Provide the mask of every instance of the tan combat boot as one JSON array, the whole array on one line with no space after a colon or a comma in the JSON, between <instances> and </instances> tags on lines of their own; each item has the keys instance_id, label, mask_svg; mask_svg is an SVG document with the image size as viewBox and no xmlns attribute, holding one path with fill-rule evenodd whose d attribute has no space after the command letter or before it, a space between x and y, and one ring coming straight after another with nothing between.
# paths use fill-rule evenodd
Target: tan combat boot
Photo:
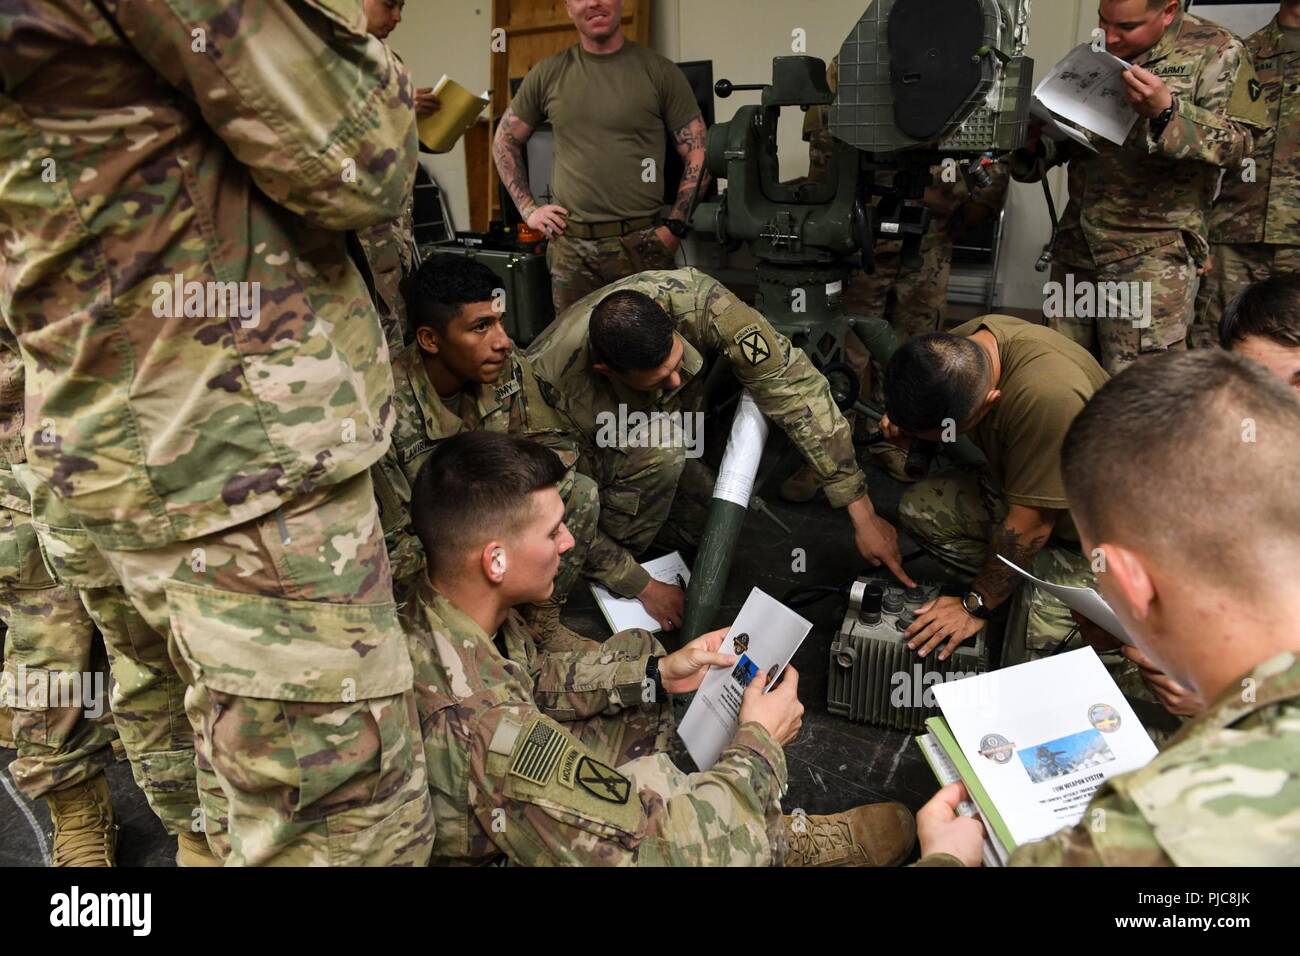
<instances>
[{"instance_id":1,"label":"tan combat boot","mask_svg":"<svg viewBox=\"0 0 1300 956\"><path fill-rule=\"evenodd\" d=\"M860 806L843 813L815 816L785 816L789 846L785 861L785 866L836 867L848 866L891 867L900 865L908 856L915 840L915 822L911 812L900 804L892 802Z\"/></svg>"},{"instance_id":2,"label":"tan combat boot","mask_svg":"<svg viewBox=\"0 0 1300 956\"><path fill-rule=\"evenodd\" d=\"M47 794L46 798L54 828L53 851L53 867L111 867L115 865L117 830L108 782L102 772L90 780Z\"/></svg>"},{"instance_id":3,"label":"tan combat boot","mask_svg":"<svg viewBox=\"0 0 1300 956\"><path fill-rule=\"evenodd\" d=\"M869 446L867 452L872 463L897 481L909 484L915 483L917 479L907 474L906 470L907 452L889 442L883 442Z\"/></svg>"},{"instance_id":4,"label":"tan combat boot","mask_svg":"<svg viewBox=\"0 0 1300 956\"><path fill-rule=\"evenodd\" d=\"M178 867L219 867L223 865L209 847L205 835L201 833L184 832L177 835L177 844L176 863Z\"/></svg>"},{"instance_id":5,"label":"tan combat boot","mask_svg":"<svg viewBox=\"0 0 1300 956\"><path fill-rule=\"evenodd\" d=\"M813 500L821 489L822 485L815 472L810 465L804 464L783 482L779 490L780 495L783 500L790 503L806 503Z\"/></svg>"},{"instance_id":6,"label":"tan combat boot","mask_svg":"<svg viewBox=\"0 0 1300 956\"><path fill-rule=\"evenodd\" d=\"M522 615L536 638L539 650L553 652L596 650L600 647L599 643L586 638L564 625L560 620L560 606L549 602L541 605L530 605L522 609Z\"/></svg>"}]
</instances>

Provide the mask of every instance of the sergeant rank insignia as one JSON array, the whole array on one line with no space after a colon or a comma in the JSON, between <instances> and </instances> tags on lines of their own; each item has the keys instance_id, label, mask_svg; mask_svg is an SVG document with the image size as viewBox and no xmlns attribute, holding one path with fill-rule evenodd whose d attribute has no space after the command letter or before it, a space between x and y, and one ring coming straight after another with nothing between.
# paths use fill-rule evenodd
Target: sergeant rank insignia
<instances>
[{"instance_id":1,"label":"sergeant rank insignia","mask_svg":"<svg viewBox=\"0 0 1300 956\"><path fill-rule=\"evenodd\" d=\"M575 777L578 784L585 791L602 800L613 803L627 804L630 794L630 780L626 777L602 763L584 755L578 762Z\"/></svg>"}]
</instances>

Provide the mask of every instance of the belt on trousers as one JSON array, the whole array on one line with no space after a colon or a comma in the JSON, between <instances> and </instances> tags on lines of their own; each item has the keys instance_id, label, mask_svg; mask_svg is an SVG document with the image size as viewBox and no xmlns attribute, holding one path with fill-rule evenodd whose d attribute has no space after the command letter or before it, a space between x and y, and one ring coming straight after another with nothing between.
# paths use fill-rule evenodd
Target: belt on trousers
<instances>
[{"instance_id":1,"label":"belt on trousers","mask_svg":"<svg viewBox=\"0 0 1300 956\"><path fill-rule=\"evenodd\" d=\"M657 223L656 217L644 217L635 219L592 224L568 223L565 234L572 237L589 241L610 238L620 237L649 228Z\"/></svg>"}]
</instances>

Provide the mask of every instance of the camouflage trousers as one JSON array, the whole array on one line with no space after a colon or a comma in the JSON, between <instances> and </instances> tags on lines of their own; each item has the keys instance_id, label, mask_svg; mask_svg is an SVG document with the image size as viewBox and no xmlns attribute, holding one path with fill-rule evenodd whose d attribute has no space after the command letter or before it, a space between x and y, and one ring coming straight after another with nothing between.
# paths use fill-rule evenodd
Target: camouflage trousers
<instances>
[{"instance_id":1,"label":"camouflage trousers","mask_svg":"<svg viewBox=\"0 0 1300 956\"><path fill-rule=\"evenodd\" d=\"M392 596L390 572L369 472L339 484L321 488L288 501L275 512L211 535L146 551L99 550L150 628L165 638L171 658L187 688L184 705L194 730L203 825L211 848L230 865L424 865L430 852L431 818L409 655Z\"/></svg>"},{"instance_id":2,"label":"camouflage trousers","mask_svg":"<svg viewBox=\"0 0 1300 956\"><path fill-rule=\"evenodd\" d=\"M111 705L120 738L136 782L165 829L172 834L193 830L199 823L193 731L184 709L185 687L169 657L165 640L145 622L117 581L111 569L81 529L75 527L64 506L26 468L19 466L14 470L27 487L39 518L33 522L49 567L59 584L73 591L103 638L113 678Z\"/></svg>"},{"instance_id":3,"label":"camouflage trousers","mask_svg":"<svg viewBox=\"0 0 1300 956\"><path fill-rule=\"evenodd\" d=\"M585 459L580 465L584 472L590 471L599 486L599 526L602 531L634 556L641 556L653 543L669 549L696 548L707 524L716 475L700 458L687 458L685 448L630 448L602 450L596 462ZM606 554L600 547L591 548L584 569L585 575L600 581L624 597L634 597L620 581L616 568L619 555Z\"/></svg>"},{"instance_id":4,"label":"camouflage trousers","mask_svg":"<svg viewBox=\"0 0 1300 956\"><path fill-rule=\"evenodd\" d=\"M1278 273L1300 273L1300 246L1257 244L1217 244L1212 247L1212 267L1197 299L1196 321L1189 333L1188 343L1191 348L1216 348L1219 343L1219 325L1229 306L1249 286Z\"/></svg>"},{"instance_id":5,"label":"camouflage trousers","mask_svg":"<svg viewBox=\"0 0 1300 956\"><path fill-rule=\"evenodd\" d=\"M965 471L949 471L920 481L905 490L899 506L900 523L929 553L948 566L971 577L979 573L985 561L994 528L1005 516L1007 507L999 492L981 473ZM1075 625L1068 608L1046 592L1022 585L1025 623L1023 633L1007 633L1002 663L1007 666L1048 655L1066 638ZM1045 546L1026 570L1048 583L1076 586L1095 586L1095 576L1080 549L1052 541Z\"/></svg>"},{"instance_id":6,"label":"camouflage trousers","mask_svg":"<svg viewBox=\"0 0 1300 956\"><path fill-rule=\"evenodd\" d=\"M591 293L619 280L645 271L675 269L676 254L665 247L656 234L656 226L623 236L596 240L587 240L565 235L548 242L547 261L552 280L553 302L556 315Z\"/></svg>"},{"instance_id":7,"label":"camouflage trousers","mask_svg":"<svg viewBox=\"0 0 1300 956\"><path fill-rule=\"evenodd\" d=\"M1092 289L1092 316L1077 316L1079 298L1062 302L1064 314L1047 314L1047 326L1061 332L1091 352L1110 375L1115 375L1147 353L1184 349L1194 314L1199 283L1197 265L1182 242L1167 245L1138 256L1094 268L1055 263L1051 276L1058 289Z\"/></svg>"},{"instance_id":8,"label":"camouflage trousers","mask_svg":"<svg viewBox=\"0 0 1300 956\"><path fill-rule=\"evenodd\" d=\"M897 333L900 343L918 335L943 329L952 261L953 243L946 233L929 230L923 239L920 251L922 262L914 268L903 264L900 242L889 243L876 248L875 274L856 273L846 285L843 305L847 314L886 319Z\"/></svg>"},{"instance_id":9,"label":"camouflage trousers","mask_svg":"<svg viewBox=\"0 0 1300 956\"><path fill-rule=\"evenodd\" d=\"M9 769L17 787L31 800L93 778L113 761L111 744L117 736L108 699L108 669L103 646L96 639L95 628L74 590L55 582L43 561L37 536L28 514L0 508L0 617L6 626L3 675L0 679L0 701L11 713L13 735L18 754Z\"/></svg>"}]
</instances>

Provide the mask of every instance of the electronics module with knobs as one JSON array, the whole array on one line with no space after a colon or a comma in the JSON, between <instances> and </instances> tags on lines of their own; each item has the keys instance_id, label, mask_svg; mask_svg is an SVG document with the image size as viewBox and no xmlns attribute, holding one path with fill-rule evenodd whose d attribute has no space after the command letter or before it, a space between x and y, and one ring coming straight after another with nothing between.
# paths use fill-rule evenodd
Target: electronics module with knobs
<instances>
[{"instance_id":1,"label":"electronics module with knobs","mask_svg":"<svg viewBox=\"0 0 1300 956\"><path fill-rule=\"evenodd\" d=\"M939 713L928 690L936 684L987 671L986 631L965 643L945 661L939 661L936 651L922 658L908 648L905 634L922 606L941 594L938 587L924 585L908 589L883 579L861 578L851 587L848 610L832 645L828 685L828 710L851 720L896 729L922 730L925 719Z\"/></svg>"}]
</instances>

